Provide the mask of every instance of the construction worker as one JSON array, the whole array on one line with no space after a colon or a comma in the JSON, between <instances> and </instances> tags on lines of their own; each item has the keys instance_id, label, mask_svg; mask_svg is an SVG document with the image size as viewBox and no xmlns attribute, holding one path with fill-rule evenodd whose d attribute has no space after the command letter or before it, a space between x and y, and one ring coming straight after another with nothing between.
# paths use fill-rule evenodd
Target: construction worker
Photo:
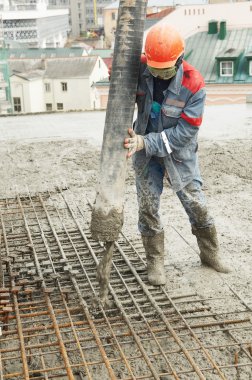
<instances>
[{"instance_id":1,"label":"construction worker","mask_svg":"<svg viewBox=\"0 0 252 380\"><path fill-rule=\"evenodd\" d=\"M202 120L205 98L204 80L200 73L183 59L185 45L183 39L177 30L162 21L151 28L146 37L145 48L145 55L141 57L141 65L136 100L138 108L137 117L132 129L128 131L130 137L125 138L124 146L128 151L127 156L132 158L136 176L136 184L139 209L139 217L138 226L146 253L148 277L149 282L154 285L162 285L166 283L164 264L164 233L159 214L160 199L163 189L163 181L166 176L169 183L176 193L188 216L192 229L192 233L196 236L200 252L201 262L219 272L228 273L230 269L221 261L216 230L213 218L210 216L202 189L202 180L200 174L197 155L198 145L197 141L198 133Z\"/></svg>"}]
</instances>

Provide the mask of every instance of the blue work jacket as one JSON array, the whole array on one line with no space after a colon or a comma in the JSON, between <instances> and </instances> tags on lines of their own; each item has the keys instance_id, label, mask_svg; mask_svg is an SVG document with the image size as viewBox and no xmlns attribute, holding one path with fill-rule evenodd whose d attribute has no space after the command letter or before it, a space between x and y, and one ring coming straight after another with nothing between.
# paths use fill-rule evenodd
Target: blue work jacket
<instances>
[{"instance_id":1,"label":"blue work jacket","mask_svg":"<svg viewBox=\"0 0 252 380\"><path fill-rule=\"evenodd\" d=\"M164 159L164 163L168 173L171 186L175 191L179 191L194 179L201 180L197 156L197 149L198 145L197 140L199 128L201 124L206 94L204 86L204 80L200 73L192 66L184 60L178 69L175 77L171 81L168 87L164 92L164 99L158 116L158 120L153 120L152 110L153 96L153 77L150 73L146 65L141 63L136 99L138 110L136 119L134 123L134 129L136 133L144 136L145 150L136 152L133 158L133 165L138 175L146 168L151 157L160 157Z\"/></svg>"}]
</instances>

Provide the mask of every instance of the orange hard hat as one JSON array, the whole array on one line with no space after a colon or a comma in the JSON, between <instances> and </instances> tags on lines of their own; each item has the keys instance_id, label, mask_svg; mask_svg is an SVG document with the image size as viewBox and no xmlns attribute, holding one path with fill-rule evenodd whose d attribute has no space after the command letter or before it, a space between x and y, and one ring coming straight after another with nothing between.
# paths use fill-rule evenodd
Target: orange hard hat
<instances>
[{"instance_id":1,"label":"orange hard hat","mask_svg":"<svg viewBox=\"0 0 252 380\"><path fill-rule=\"evenodd\" d=\"M185 46L184 40L178 31L173 27L164 22L159 22L151 28L146 37L145 46L145 54L147 58L147 65L156 68L161 68L159 69L168 68L174 66L178 58L183 54Z\"/></svg>"}]
</instances>

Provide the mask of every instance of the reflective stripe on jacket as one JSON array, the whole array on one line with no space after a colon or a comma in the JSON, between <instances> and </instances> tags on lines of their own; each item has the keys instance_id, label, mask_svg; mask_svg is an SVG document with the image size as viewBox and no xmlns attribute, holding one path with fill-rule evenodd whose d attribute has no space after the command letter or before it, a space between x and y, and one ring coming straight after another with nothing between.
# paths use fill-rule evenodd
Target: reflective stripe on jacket
<instances>
[{"instance_id":1,"label":"reflective stripe on jacket","mask_svg":"<svg viewBox=\"0 0 252 380\"><path fill-rule=\"evenodd\" d=\"M173 178L173 173L168 171L171 184L175 191L179 190L195 179L201 180L200 175L197 158L197 137L203 114L205 99L204 79L199 72L185 61L183 61L176 75L172 80L168 88L164 93L164 98L157 123L153 123L151 114L151 110L153 99L153 78L145 64L141 65L136 100L138 107L138 111L137 118L134 124L134 129L137 134L144 135L145 149L145 161L142 156L137 153L133 156L133 165L139 174L152 156L162 157L169 161L175 168L179 175L181 183L178 186L176 178ZM169 147L173 153L168 153L164 137L160 132L164 131L168 141Z\"/></svg>"}]
</instances>

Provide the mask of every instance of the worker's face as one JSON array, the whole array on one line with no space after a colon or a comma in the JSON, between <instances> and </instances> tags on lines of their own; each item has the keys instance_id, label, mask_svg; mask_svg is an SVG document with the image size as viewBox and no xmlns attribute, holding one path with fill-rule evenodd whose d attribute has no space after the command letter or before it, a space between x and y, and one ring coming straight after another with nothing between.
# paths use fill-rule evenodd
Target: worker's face
<instances>
[{"instance_id":1,"label":"worker's face","mask_svg":"<svg viewBox=\"0 0 252 380\"><path fill-rule=\"evenodd\" d=\"M175 76L177 71L177 67L175 66L168 68L161 69L150 67L152 66L148 66L148 68L153 77L157 77L161 79L166 80L170 79Z\"/></svg>"}]
</instances>

